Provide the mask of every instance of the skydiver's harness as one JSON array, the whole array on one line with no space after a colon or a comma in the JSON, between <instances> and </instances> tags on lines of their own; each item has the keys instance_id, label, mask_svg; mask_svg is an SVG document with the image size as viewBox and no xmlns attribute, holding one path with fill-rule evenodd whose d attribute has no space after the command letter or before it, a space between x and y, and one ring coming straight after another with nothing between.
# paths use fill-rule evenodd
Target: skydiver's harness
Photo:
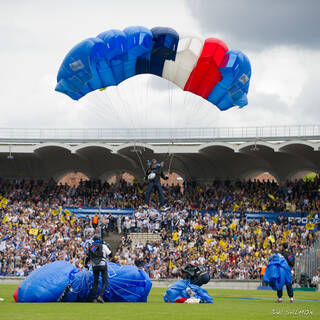
<instances>
[{"instance_id":1,"label":"skydiver's harness","mask_svg":"<svg viewBox=\"0 0 320 320\"><path fill-rule=\"evenodd\" d=\"M105 258L103 254L103 242L99 240L95 240L89 248L88 253L89 258L96 264L97 264L103 260L105 261Z\"/></svg>"},{"instance_id":2,"label":"skydiver's harness","mask_svg":"<svg viewBox=\"0 0 320 320\"><path fill-rule=\"evenodd\" d=\"M160 177L161 175L161 168L160 164L157 163L157 164L156 168L154 168L150 167L147 172L147 177L146 177L149 182L155 180L156 177ZM149 178L151 177L149 177L151 173L153 173L156 175L151 179Z\"/></svg>"},{"instance_id":3,"label":"skydiver's harness","mask_svg":"<svg viewBox=\"0 0 320 320\"><path fill-rule=\"evenodd\" d=\"M187 274L188 274L191 280L195 279L193 278L198 278L206 274L207 272L203 266L199 266L195 267L188 266L182 271Z\"/></svg>"},{"instance_id":4,"label":"skydiver's harness","mask_svg":"<svg viewBox=\"0 0 320 320\"><path fill-rule=\"evenodd\" d=\"M174 154L172 154L168 152L166 155L165 159L161 162L157 164L157 169L159 164L160 169L162 166L163 168L166 161L169 161L168 170L168 174L172 173L171 172L172 163L174 159ZM143 172L146 177L147 175L147 171L145 168L143 163L144 163L143 157L142 150L139 149L139 151L135 144L132 152L135 152L137 156ZM151 167L151 163L150 160L147 160L147 166ZM172 143L173 145L173 142Z\"/></svg>"},{"instance_id":5,"label":"skydiver's harness","mask_svg":"<svg viewBox=\"0 0 320 320\"><path fill-rule=\"evenodd\" d=\"M199 277L205 275L207 272L203 266L198 266L196 272L196 276Z\"/></svg>"}]
</instances>

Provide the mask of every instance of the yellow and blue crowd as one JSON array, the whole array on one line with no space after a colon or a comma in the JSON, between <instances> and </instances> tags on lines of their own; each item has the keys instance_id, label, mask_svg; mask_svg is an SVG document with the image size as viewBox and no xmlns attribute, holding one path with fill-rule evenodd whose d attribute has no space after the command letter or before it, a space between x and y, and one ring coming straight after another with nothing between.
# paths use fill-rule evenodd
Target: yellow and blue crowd
<instances>
[{"instance_id":1,"label":"yellow and blue crowd","mask_svg":"<svg viewBox=\"0 0 320 320\"><path fill-rule=\"evenodd\" d=\"M310 222L306 225L299 225L296 220L289 221L285 213L292 212L307 213L310 220L320 211L319 189L318 180L288 182L281 186L273 182L243 181L215 181L209 185L201 186L193 182L184 183L183 187L165 185L164 189L167 202L167 211L159 211L156 204L157 200L154 194L153 201L148 207L144 206L144 187L136 183L129 184L121 180L119 184L110 184L99 181L82 181L78 187L57 184L53 181L48 182L32 180L0 180L0 275L9 276L26 276L33 270L44 264L57 260L65 260L82 269L88 241L96 231L96 224L91 217L78 218L64 207L98 207L102 200L107 208L135 208L133 215L119 216L108 215L100 218L99 230L106 233L119 232L125 235L131 232L147 232L160 234L159 240L155 242L137 244L133 247L131 243L124 239L115 253L115 261L124 264L134 264L146 270L152 279L179 277L180 271L187 263L204 265L213 277L219 279L260 279L270 254L278 250L283 242L288 242L290 249L299 255L313 243L319 234L319 225ZM284 216L271 223L263 217L264 212L282 212ZM244 212L259 212L262 219L249 221L245 218Z\"/></svg>"}]
</instances>

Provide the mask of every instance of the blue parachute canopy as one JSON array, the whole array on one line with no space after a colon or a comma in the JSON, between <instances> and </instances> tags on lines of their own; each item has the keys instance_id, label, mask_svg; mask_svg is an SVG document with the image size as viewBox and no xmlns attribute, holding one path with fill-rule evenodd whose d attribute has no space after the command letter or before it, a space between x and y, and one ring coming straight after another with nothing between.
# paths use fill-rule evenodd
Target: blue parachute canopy
<instances>
[{"instance_id":1,"label":"blue parachute canopy","mask_svg":"<svg viewBox=\"0 0 320 320\"><path fill-rule=\"evenodd\" d=\"M73 265L63 261L57 261L51 264L47 264L33 271L21 284L18 293L18 302L53 302L58 300L69 283L73 275L77 270Z\"/></svg>"},{"instance_id":2,"label":"blue parachute canopy","mask_svg":"<svg viewBox=\"0 0 320 320\"><path fill-rule=\"evenodd\" d=\"M169 302L172 303L176 302L176 300L183 298L190 298L190 296L187 292L187 288L191 289L195 295L193 296L196 298L201 299L202 302L207 303L213 303L213 299L208 293L206 290L196 285L190 284L190 281L180 280L178 281L168 288L163 298L165 302Z\"/></svg>"},{"instance_id":3,"label":"blue parachute canopy","mask_svg":"<svg viewBox=\"0 0 320 320\"><path fill-rule=\"evenodd\" d=\"M146 28L141 26L135 27L129 27L124 30L128 43L128 60L124 64L125 79L126 79L135 75L138 73L146 73L147 66L150 62L151 51L152 47L152 34L150 30ZM137 62L139 58L139 63Z\"/></svg>"},{"instance_id":4,"label":"blue parachute canopy","mask_svg":"<svg viewBox=\"0 0 320 320\"><path fill-rule=\"evenodd\" d=\"M269 259L269 263L267 266L265 273L263 277L263 282L268 283L271 287L272 289L277 291L282 289L284 285L286 285L291 284L292 278L291 270L285 258L280 254L272 254Z\"/></svg>"},{"instance_id":5,"label":"blue parachute canopy","mask_svg":"<svg viewBox=\"0 0 320 320\"><path fill-rule=\"evenodd\" d=\"M91 296L91 290L93 282L93 272L85 270L81 271L71 264L64 261L57 261L41 267L32 272L21 284L18 290L17 297L17 302L55 302L59 301L66 302L86 302ZM112 263L108 263L108 273L109 279L108 286L103 296L105 300L111 302L146 302L152 285L151 281L145 271L141 270L134 266L121 265ZM99 288L102 288L100 282Z\"/></svg>"},{"instance_id":6,"label":"blue parachute canopy","mask_svg":"<svg viewBox=\"0 0 320 320\"><path fill-rule=\"evenodd\" d=\"M133 26L120 30L112 29L101 33L94 37L84 40L72 48L65 57L58 72L56 91L63 93L77 101L90 92L118 85L125 80L140 74L148 73L164 78L174 83L184 91L188 91L200 96L214 104L221 110L226 110L237 105L243 107L248 104L247 97L251 74L251 67L250 62L246 55L240 51L232 50L228 51L227 45L221 40L213 38L204 39L190 34L180 34L174 29L167 27L155 27L151 29L141 26Z\"/></svg>"},{"instance_id":7,"label":"blue parachute canopy","mask_svg":"<svg viewBox=\"0 0 320 320\"><path fill-rule=\"evenodd\" d=\"M248 104L247 96L251 75L251 67L250 62L246 55L240 51L231 50L227 52L224 60L219 68L222 78L213 89L210 93L207 99L214 104L221 110L226 110L236 105L243 107Z\"/></svg>"},{"instance_id":8,"label":"blue parachute canopy","mask_svg":"<svg viewBox=\"0 0 320 320\"><path fill-rule=\"evenodd\" d=\"M105 301L114 302L147 302L147 298L152 286L151 280L149 278L148 274L143 270L138 269L136 266L130 265L121 265L113 263L108 263L108 286L106 290L104 295Z\"/></svg>"},{"instance_id":9,"label":"blue parachute canopy","mask_svg":"<svg viewBox=\"0 0 320 320\"><path fill-rule=\"evenodd\" d=\"M99 76L101 72L100 68L107 68L106 59L108 56L107 48L102 40L98 38L90 38L81 42L73 48L65 58L58 72L57 79L58 82L55 90L64 93L77 100L89 92L102 87L105 85L103 77Z\"/></svg>"},{"instance_id":10,"label":"blue parachute canopy","mask_svg":"<svg viewBox=\"0 0 320 320\"><path fill-rule=\"evenodd\" d=\"M163 67L164 67L165 60L170 60L174 61L176 57L176 53L178 45L179 39L179 34L175 30L171 28L161 27L155 27L151 29L153 36L153 44L151 56L151 64L150 73L155 75L162 76Z\"/></svg>"},{"instance_id":11,"label":"blue parachute canopy","mask_svg":"<svg viewBox=\"0 0 320 320\"><path fill-rule=\"evenodd\" d=\"M119 30L110 30L99 34L97 37L102 40L107 48L108 52L106 60L107 60L107 64L102 66L100 65L97 66L99 71L99 77L104 78L103 83L104 83L103 87L107 87L112 85L116 85L125 80L126 78L124 68L124 62L127 61L128 55L128 43L127 38L124 32Z\"/></svg>"}]
</instances>

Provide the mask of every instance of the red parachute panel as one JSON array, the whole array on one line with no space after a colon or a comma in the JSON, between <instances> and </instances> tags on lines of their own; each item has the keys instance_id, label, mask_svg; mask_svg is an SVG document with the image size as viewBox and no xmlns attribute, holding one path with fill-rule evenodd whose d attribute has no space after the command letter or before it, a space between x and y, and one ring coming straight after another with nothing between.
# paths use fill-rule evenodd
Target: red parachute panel
<instances>
[{"instance_id":1,"label":"red parachute panel","mask_svg":"<svg viewBox=\"0 0 320 320\"><path fill-rule=\"evenodd\" d=\"M195 67L191 73L186 84L184 88L185 91L189 91L196 94L201 96L206 99L209 95L212 90L218 82L222 79L221 74L218 67L223 60L228 49L227 45L222 41L218 39L213 38L209 38L205 40L202 52Z\"/></svg>"},{"instance_id":2,"label":"red parachute panel","mask_svg":"<svg viewBox=\"0 0 320 320\"><path fill-rule=\"evenodd\" d=\"M15 301L16 303L18 298L18 293L20 286L20 284L19 284L13 295L13 297Z\"/></svg>"}]
</instances>

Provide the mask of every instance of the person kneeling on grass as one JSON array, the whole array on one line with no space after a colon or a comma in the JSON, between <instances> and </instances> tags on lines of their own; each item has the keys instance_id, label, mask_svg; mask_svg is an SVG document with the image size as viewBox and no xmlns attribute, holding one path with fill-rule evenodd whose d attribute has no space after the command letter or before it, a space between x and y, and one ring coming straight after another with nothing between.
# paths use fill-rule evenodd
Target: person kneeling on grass
<instances>
[{"instance_id":1,"label":"person kneeling on grass","mask_svg":"<svg viewBox=\"0 0 320 320\"><path fill-rule=\"evenodd\" d=\"M189 280L191 284L194 284L201 287L202 285L207 284L210 280L210 275L208 271L202 266L194 266L190 264L188 264L182 271L182 276L184 280Z\"/></svg>"},{"instance_id":2,"label":"person kneeling on grass","mask_svg":"<svg viewBox=\"0 0 320 320\"><path fill-rule=\"evenodd\" d=\"M94 280L92 292L93 296L93 302L97 302L104 303L103 296L108 284L108 277L107 258L112 256L111 250L102 241L100 235L94 235L93 242L89 247L85 261L85 267L89 270L88 264L91 260L92 265ZM97 297L98 288L99 280L99 276L101 273L102 285L99 297Z\"/></svg>"}]
</instances>

